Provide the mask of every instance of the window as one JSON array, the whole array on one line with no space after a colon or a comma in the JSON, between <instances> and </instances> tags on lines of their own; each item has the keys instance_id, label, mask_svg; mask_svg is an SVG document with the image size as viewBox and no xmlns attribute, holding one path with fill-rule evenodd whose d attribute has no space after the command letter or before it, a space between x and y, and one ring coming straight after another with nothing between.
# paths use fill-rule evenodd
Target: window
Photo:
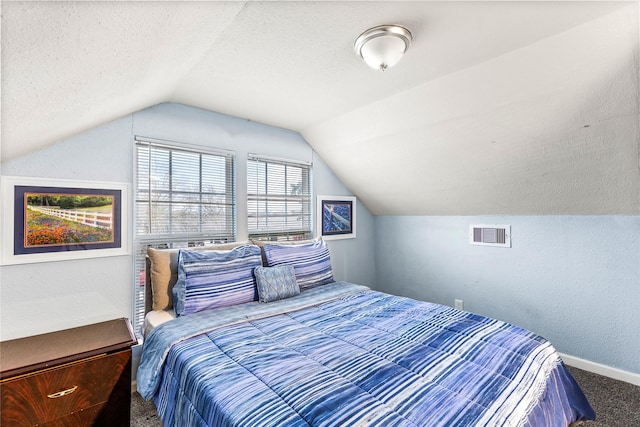
<instances>
[{"instance_id":1,"label":"window","mask_svg":"<svg viewBox=\"0 0 640 427\"><path fill-rule=\"evenodd\" d=\"M253 155L249 155L247 167L248 227L249 237L258 240L300 240L310 238L312 234L311 177L311 169L310 164L293 162L274 159Z\"/></svg>"},{"instance_id":2,"label":"window","mask_svg":"<svg viewBox=\"0 0 640 427\"><path fill-rule=\"evenodd\" d=\"M161 248L170 248L200 246L236 240L235 203L235 171L234 156L227 152L206 150L202 147L194 148L148 139L136 138L135 223L135 270L134 327L138 334L143 326L145 305L144 294L146 248L150 247Z\"/></svg>"}]
</instances>

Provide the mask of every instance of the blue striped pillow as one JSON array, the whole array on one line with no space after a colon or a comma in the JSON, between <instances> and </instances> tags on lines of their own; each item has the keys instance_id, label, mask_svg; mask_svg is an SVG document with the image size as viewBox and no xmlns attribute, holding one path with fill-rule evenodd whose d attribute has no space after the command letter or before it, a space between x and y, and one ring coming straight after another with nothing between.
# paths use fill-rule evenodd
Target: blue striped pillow
<instances>
[{"instance_id":1,"label":"blue striped pillow","mask_svg":"<svg viewBox=\"0 0 640 427\"><path fill-rule=\"evenodd\" d=\"M263 247L265 258L269 267L284 265L290 265L294 267L295 274L297 282L301 290L325 284L334 282L329 251L324 241L321 240L316 242L300 245L280 244L264 244Z\"/></svg>"},{"instance_id":2,"label":"blue striped pillow","mask_svg":"<svg viewBox=\"0 0 640 427\"><path fill-rule=\"evenodd\" d=\"M261 252L259 247L252 245L244 245L229 251L196 251L180 250L178 257L178 280L173 290L174 296L174 307L177 315L185 315L211 308L224 307L256 300L256 293L255 280L253 271L255 267L262 265Z\"/></svg>"}]
</instances>

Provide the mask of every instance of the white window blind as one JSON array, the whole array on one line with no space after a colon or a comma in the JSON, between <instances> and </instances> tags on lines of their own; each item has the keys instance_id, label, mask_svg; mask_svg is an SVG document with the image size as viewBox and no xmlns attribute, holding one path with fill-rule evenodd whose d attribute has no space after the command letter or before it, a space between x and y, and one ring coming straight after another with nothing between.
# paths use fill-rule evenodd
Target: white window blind
<instances>
[{"instance_id":1,"label":"white window blind","mask_svg":"<svg viewBox=\"0 0 640 427\"><path fill-rule=\"evenodd\" d=\"M233 153L195 148L150 139L136 138L135 151L136 155L135 206L135 273L134 326L139 333L143 324L145 305L144 290L146 249L150 247L159 248L170 248L200 246L236 240L235 203L235 166Z\"/></svg>"},{"instance_id":2,"label":"white window blind","mask_svg":"<svg viewBox=\"0 0 640 427\"><path fill-rule=\"evenodd\" d=\"M288 161L253 155L249 155L247 166L248 224L249 238L263 240L300 240L310 238L312 234L311 177L311 165L307 163Z\"/></svg>"}]
</instances>

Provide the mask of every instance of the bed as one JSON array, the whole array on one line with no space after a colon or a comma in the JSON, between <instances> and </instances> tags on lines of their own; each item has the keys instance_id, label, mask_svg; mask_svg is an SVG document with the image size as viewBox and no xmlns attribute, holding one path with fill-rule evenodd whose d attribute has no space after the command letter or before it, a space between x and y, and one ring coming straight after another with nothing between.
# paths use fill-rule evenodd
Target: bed
<instances>
[{"instance_id":1,"label":"bed","mask_svg":"<svg viewBox=\"0 0 640 427\"><path fill-rule=\"evenodd\" d=\"M328 249L322 240L292 244L253 244L246 242L205 250L150 250L148 267L151 305L136 388L145 399L153 399L165 426L561 426L595 418L595 413L551 344L536 334L504 322L441 305L377 292L364 286L333 280Z\"/></svg>"}]
</instances>

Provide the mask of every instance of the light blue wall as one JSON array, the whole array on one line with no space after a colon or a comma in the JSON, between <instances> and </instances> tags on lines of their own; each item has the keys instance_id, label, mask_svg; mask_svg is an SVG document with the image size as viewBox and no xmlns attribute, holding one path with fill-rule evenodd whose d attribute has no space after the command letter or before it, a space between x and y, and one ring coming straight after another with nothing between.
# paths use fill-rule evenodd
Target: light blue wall
<instances>
[{"instance_id":1,"label":"light blue wall","mask_svg":"<svg viewBox=\"0 0 640 427\"><path fill-rule=\"evenodd\" d=\"M112 257L4 266L0 267L0 339L4 340L53 331L121 317L132 317L132 259L129 255ZM2 164L2 175L46 178L118 182L131 183L133 178L131 135L132 116L129 116L109 123L26 156Z\"/></svg>"},{"instance_id":2,"label":"light blue wall","mask_svg":"<svg viewBox=\"0 0 640 427\"><path fill-rule=\"evenodd\" d=\"M352 195L298 133L169 102L127 116L13 161L2 164L2 175L128 183L133 187L133 140L136 135L233 150L237 157L238 240L246 240L246 153L255 153L296 160L313 161L314 194ZM0 339L4 340L73 327L118 317L132 317L133 256L124 256L5 266L0 267ZM358 239L329 242L336 278L375 286L373 237L374 217L359 203L357 210Z\"/></svg>"},{"instance_id":3,"label":"light blue wall","mask_svg":"<svg viewBox=\"0 0 640 427\"><path fill-rule=\"evenodd\" d=\"M549 339L560 352L634 373L640 372L640 216L550 216L412 217L376 216L376 268L377 290L453 306L455 299L462 299L466 310L507 321L529 329ZM469 224L510 224L512 234L512 248L473 246L469 244Z\"/></svg>"}]
</instances>

